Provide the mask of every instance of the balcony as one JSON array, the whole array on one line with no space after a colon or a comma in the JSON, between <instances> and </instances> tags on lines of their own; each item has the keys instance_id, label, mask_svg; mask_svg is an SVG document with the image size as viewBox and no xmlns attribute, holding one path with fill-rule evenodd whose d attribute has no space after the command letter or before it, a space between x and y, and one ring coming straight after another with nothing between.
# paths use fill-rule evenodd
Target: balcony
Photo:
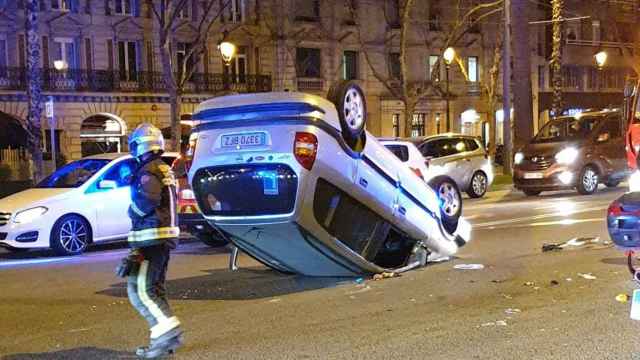
<instances>
[{"instance_id":1,"label":"balcony","mask_svg":"<svg viewBox=\"0 0 640 360\"><path fill-rule=\"evenodd\" d=\"M59 71L51 69L44 69L42 76L44 91L59 92L114 92L137 93L165 93L167 89L161 72L127 72L103 70L92 70L72 69L64 71ZM266 75L247 75L234 77L222 74L213 74L195 73L185 87L185 94L216 93L224 91L233 91L241 93L266 92L271 91L271 77ZM26 68L0 68L0 90L26 90Z\"/></svg>"},{"instance_id":2,"label":"balcony","mask_svg":"<svg viewBox=\"0 0 640 360\"><path fill-rule=\"evenodd\" d=\"M297 83L298 91L320 92L324 90L324 80L316 78L298 78Z\"/></svg>"}]
</instances>

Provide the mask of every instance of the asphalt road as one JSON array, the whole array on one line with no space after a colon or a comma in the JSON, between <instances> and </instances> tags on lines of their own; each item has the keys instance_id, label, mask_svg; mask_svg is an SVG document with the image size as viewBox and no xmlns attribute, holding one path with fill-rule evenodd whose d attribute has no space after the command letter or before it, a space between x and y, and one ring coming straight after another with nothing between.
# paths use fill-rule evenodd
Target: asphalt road
<instances>
[{"instance_id":1,"label":"asphalt road","mask_svg":"<svg viewBox=\"0 0 640 360\"><path fill-rule=\"evenodd\" d=\"M280 275L243 256L237 273L227 271L227 250L214 250L193 241L180 245L170 266L168 286L171 302L186 331L186 346L174 357L178 359L619 359L640 359L639 336L640 324L629 319L630 303L619 303L614 298L621 293L630 294L636 287L630 280L622 254L608 245L604 218L607 206L622 190L604 190L595 196L583 197L570 193L557 193L534 198L497 191L485 199L465 201L465 213L474 225L474 240L452 261L435 264L391 280L357 282L352 279L317 279ZM0 353L3 359L107 359L134 358L132 350L146 341L147 329L128 304L123 282L111 275L113 267L126 250L119 246L106 246L75 258L52 258L43 253L12 255L0 252ZM601 242L554 252L541 252L542 243L564 241L578 237L599 237ZM454 270L454 264L484 264L483 270ZM589 280L579 276L587 272L597 278Z\"/></svg>"}]
</instances>

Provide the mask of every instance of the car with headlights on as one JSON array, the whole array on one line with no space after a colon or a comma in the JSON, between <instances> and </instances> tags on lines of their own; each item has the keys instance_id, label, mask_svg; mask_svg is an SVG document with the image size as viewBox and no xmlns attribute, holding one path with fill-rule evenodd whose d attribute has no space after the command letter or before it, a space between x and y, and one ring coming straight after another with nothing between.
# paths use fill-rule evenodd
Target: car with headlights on
<instances>
[{"instance_id":1,"label":"car with headlights on","mask_svg":"<svg viewBox=\"0 0 640 360\"><path fill-rule=\"evenodd\" d=\"M437 195L428 185L365 129L367 112L364 93L355 82L341 82L333 87L327 99L308 94L293 92L274 92L216 97L201 103L192 116L199 122L192 132L193 163L189 171L189 179L200 209L207 220L224 234L237 247L264 264L279 271L314 276L357 276L388 271L401 271L426 263L429 251L447 256L455 253L470 240L471 230L469 223L461 217L457 224L445 225Z\"/></svg>"},{"instance_id":2,"label":"car with headlights on","mask_svg":"<svg viewBox=\"0 0 640 360\"><path fill-rule=\"evenodd\" d=\"M629 174L626 156L621 112L617 110L605 110L580 113L574 116L565 116L552 119L542 127L536 136L514 155L514 186L529 196L539 195L543 191L575 189L581 194L586 195L596 193L599 184L604 184L608 187L617 187Z\"/></svg>"},{"instance_id":3,"label":"car with headlights on","mask_svg":"<svg viewBox=\"0 0 640 360\"><path fill-rule=\"evenodd\" d=\"M37 248L51 248L57 255L76 255L84 252L89 244L126 238L132 226L127 213L130 203L130 193L129 180L136 166L136 160L126 153L108 153L88 157L68 163L60 168L31 188L0 199L0 246L14 251ZM169 166L175 159L178 154L165 153L162 158Z\"/></svg>"}]
</instances>

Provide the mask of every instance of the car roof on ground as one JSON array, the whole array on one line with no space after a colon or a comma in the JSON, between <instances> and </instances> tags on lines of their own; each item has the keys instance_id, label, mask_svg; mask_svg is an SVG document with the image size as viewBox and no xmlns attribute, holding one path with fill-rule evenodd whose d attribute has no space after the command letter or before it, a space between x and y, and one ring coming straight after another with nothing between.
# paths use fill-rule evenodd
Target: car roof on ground
<instances>
[{"instance_id":1,"label":"car roof on ground","mask_svg":"<svg viewBox=\"0 0 640 360\"><path fill-rule=\"evenodd\" d=\"M106 153L88 156L81 159L88 159L109 160L113 160L126 157L132 156L128 153L122 152L118 153ZM176 152L166 152L161 156L177 157L180 155Z\"/></svg>"}]
</instances>

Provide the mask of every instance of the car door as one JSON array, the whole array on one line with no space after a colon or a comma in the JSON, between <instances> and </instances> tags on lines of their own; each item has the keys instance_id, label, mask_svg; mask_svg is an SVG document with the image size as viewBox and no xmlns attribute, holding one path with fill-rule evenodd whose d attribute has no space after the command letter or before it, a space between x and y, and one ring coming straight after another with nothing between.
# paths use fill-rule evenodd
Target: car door
<instances>
[{"instance_id":1,"label":"car door","mask_svg":"<svg viewBox=\"0 0 640 360\"><path fill-rule=\"evenodd\" d=\"M619 115L613 115L608 117L598 131L595 141L596 151L603 162L607 164L610 169L608 169L614 173L619 173L625 171L627 168L626 155L624 144L624 140Z\"/></svg>"},{"instance_id":2,"label":"car door","mask_svg":"<svg viewBox=\"0 0 640 360\"><path fill-rule=\"evenodd\" d=\"M467 152L465 155L465 161L469 162L469 167L465 175L465 183L470 184L473 174L477 171L483 169L487 162L487 158L485 150L477 140L472 138L465 139L467 148Z\"/></svg>"},{"instance_id":3,"label":"car door","mask_svg":"<svg viewBox=\"0 0 640 360\"><path fill-rule=\"evenodd\" d=\"M467 150L467 145L463 138L457 137L449 137L431 140L421 147L421 151L423 155L428 161L430 166L436 167L437 166L441 168L442 172L446 174L456 181L459 187L465 188L465 176L468 172L471 166L469 162L465 161L464 154Z\"/></svg>"},{"instance_id":4,"label":"car door","mask_svg":"<svg viewBox=\"0 0 640 360\"><path fill-rule=\"evenodd\" d=\"M88 188L86 193L88 205L93 206L96 212L97 224L94 225L94 238L114 238L123 237L127 235L131 228L131 224L128 214L128 210L130 203L130 189L129 180L134 171L136 165L134 159L126 159L114 164ZM106 180L115 182L115 188L100 188L100 181Z\"/></svg>"}]
</instances>

